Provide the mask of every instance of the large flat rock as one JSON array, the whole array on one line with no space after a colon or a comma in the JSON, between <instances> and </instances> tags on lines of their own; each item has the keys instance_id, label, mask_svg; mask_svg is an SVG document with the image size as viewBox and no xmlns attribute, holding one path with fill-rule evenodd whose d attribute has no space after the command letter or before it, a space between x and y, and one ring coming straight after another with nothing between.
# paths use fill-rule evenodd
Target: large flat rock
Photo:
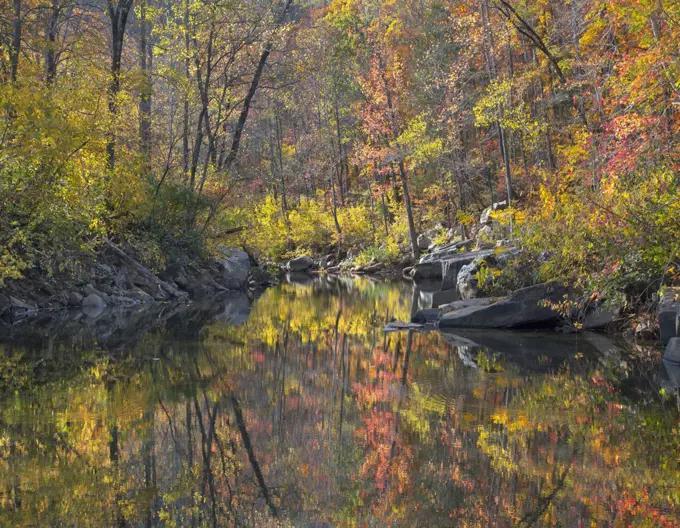
<instances>
[{"instance_id":1,"label":"large flat rock","mask_svg":"<svg viewBox=\"0 0 680 528\"><path fill-rule=\"evenodd\" d=\"M550 308L538 304L545 299L554 302L562 300L565 295L569 295L569 290L565 286L555 283L546 283L526 288L516 291L509 299L486 306L480 306L474 305L454 311L443 316L439 322L440 328L506 328L540 326L560 320L559 314Z\"/></svg>"}]
</instances>

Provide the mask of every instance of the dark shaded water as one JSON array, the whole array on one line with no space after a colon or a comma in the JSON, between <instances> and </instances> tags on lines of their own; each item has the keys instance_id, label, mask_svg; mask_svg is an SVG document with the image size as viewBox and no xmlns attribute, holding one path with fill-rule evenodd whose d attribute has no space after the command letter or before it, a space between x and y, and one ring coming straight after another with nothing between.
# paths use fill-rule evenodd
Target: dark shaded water
<instances>
[{"instance_id":1,"label":"dark shaded water","mask_svg":"<svg viewBox=\"0 0 680 528\"><path fill-rule=\"evenodd\" d=\"M0 346L0 526L24 526L674 526L680 525L680 428L676 406L663 399L654 372L632 382L624 353L600 336L550 336L483 332L452 336L434 332L383 333L383 323L392 319L407 320L417 296L410 285L347 279L301 285L286 284L267 291L251 306L245 295L187 309L161 308L150 312L42 320L4 328L5 344Z\"/></svg>"}]
</instances>

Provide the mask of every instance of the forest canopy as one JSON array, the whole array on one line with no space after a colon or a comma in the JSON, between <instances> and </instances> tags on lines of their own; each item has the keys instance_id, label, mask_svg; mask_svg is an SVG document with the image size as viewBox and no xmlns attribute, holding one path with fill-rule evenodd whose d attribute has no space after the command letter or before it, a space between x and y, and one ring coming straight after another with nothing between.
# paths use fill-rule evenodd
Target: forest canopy
<instances>
[{"instance_id":1,"label":"forest canopy","mask_svg":"<svg viewBox=\"0 0 680 528\"><path fill-rule=\"evenodd\" d=\"M201 254L222 244L242 245L258 258L280 260L297 254L351 251L357 263L402 261L418 256L417 235L436 226L464 232L472 217L496 201L509 200L511 206L498 219L527 251L551 253L538 270L544 278L559 277L620 288L630 284L676 281L680 231L679 155L680 65L680 4L672 0L330 0L191 0L162 2L158 0L5 0L0 6L0 282L21 277L31 268L48 274L77 273L79 255L96 252L104 240L115 239L134 246L147 266L161 269L170 257Z\"/></svg>"}]
</instances>

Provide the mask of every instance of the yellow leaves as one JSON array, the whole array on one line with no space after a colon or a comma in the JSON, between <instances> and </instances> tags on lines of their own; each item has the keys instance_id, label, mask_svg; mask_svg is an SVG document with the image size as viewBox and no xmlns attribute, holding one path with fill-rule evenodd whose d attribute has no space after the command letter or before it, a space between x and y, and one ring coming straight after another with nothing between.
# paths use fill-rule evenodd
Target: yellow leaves
<instances>
[{"instance_id":1,"label":"yellow leaves","mask_svg":"<svg viewBox=\"0 0 680 528\"><path fill-rule=\"evenodd\" d=\"M472 215L461 210L459 210L456 215L457 221L467 227L476 224L476 218Z\"/></svg>"},{"instance_id":2,"label":"yellow leaves","mask_svg":"<svg viewBox=\"0 0 680 528\"><path fill-rule=\"evenodd\" d=\"M422 114L409 121L405 129L397 140L398 148L403 149L409 158L410 165L414 168L419 167L438 158L441 154L443 150L443 142L441 138L433 137L428 137L428 126L426 116Z\"/></svg>"}]
</instances>

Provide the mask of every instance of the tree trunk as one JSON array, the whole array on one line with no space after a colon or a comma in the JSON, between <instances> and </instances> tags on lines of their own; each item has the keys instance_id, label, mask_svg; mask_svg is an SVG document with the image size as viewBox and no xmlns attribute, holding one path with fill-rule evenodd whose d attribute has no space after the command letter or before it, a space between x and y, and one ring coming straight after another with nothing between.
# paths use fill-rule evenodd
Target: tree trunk
<instances>
[{"instance_id":1,"label":"tree trunk","mask_svg":"<svg viewBox=\"0 0 680 528\"><path fill-rule=\"evenodd\" d=\"M45 81L49 86L53 82L56 76L57 63L56 58L56 50L57 24L60 12L60 8L58 0L52 0L51 5L48 12L45 29L45 39L46 43L45 52Z\"/></svg>"},{"instance_id":2,"label":"tree trunk","mask_svg":"<svg viewBox=\"0 0 680 528\"><path fill-rule=\"evenodd\" d=\"M20 52L21 47L22 29L23 22L21 13L22 7L21 0L13 0L13 10L12 33L10 53L10 80L12 84L16 82L17 78Z\"/></svg>"},{"instance_id":3,"label":"tree trunk","mask_svg":"<svg viewBox=\"0 0 680 528\"><path fill-rule=\"evenodd\" d=\"M147 0L142 0L140 7L140 67L143 78L142 86L140 91L139 110L139 125L140 149L145 169L148 170L148 166L150 159L151 137L152 82L151 72L153 52L149 40L151 33L151 25L147 19L148 15L147 10Z\"/></svg>"},{"instance_id":4,"label":"tree trunk","mask_svg":"<svg viewBox=\"0 0 680 528\"><path fill-rule=\"evenodd\" d=\"M116 6L113 4L113 0L109 0L108 5L108 12L111 24L112 47L111 52L111 56L110 81L108 89L108 106L110 117L112 122L110 126L109 135L106 148L107 167L112 175L115 168L116 145L115 122L118 113L117 100L120 90L120 76L124 39L127 21L134 0L119 0Z\"/></svg>"},{"instance_id":5,"label":"tree trunk","mask_svg":"<svg viewBox=\"0 0 680 528\"><path fill-rule=\"evenodd\" d=\"M404 200L406 211L411 244L412 254L414 261L417 261L420 255L420 251L417 242L417 234L414 222L410 195L408 187L407 176L403 161L399 161L399 168L404 196Z\"/></svg>"},{"instance_id":6,"label":"tree trunk","mask_svg":"<svg viewBox=\"0 0 680 528\"><path fill-rule=\"evenodd\" d=\"M183 114L182 142L183 146L182 155L182 164L184 177L187 177L189 170L189 101L188 94L184 93ZM189 3L185 4L184 19L185 45L185 66L186 78L189 84L191 79L190 66L190 58L189 51L190 47L189 24Z\"/></svg>"},{"instance_id":7,"label":"tree trunk","mask_svg":"<svg viewBox=\"0 0 680 528\"><path fill-rule=\"evenodd\" d=\"M403 159L400 159L398 164L404 196L404 200L408 223L412 254L414 261L418 259L420 255L420 251L417 242L417 235L414 222L411 201L408 188L407 175ZM395 143L399 136L399 132L396 117L396 113L393 106L391 90L385 74L382 57L378 56L379 64L385 91L388 110L392 127L392 133ZM397 149L399 147L397 142Z\"/></svg>"},{"instance_id":8,"label":"tree trunk","mask_svg":"<svg viewBox=\"0 0 680 528\"><path fill-rule=\"evenodd\" d=\"M259 86L260 80L269 56L273 48L273 42L269 41L265 45L249 88L234 132L230 149L225 161L225 169L230 169L237 156L250 109L255 94ZM279 27L283 24L293 0L287 0L282 11L276 21L275 28Z\"/></svg>"}]
</instances>

